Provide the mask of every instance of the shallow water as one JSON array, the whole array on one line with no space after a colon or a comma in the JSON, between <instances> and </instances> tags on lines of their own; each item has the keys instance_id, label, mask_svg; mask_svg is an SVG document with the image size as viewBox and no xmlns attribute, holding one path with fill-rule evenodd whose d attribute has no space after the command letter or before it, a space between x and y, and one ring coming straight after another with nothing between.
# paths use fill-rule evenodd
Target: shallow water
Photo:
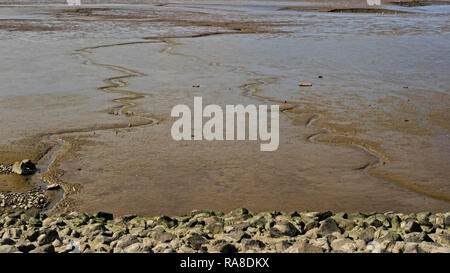
<instances>
[{"instance_id":1,"label":"shallow water","mask_svg":"<svg viewBox=\"0 0 450 273\"><path fill-rule=\"evenodd\" d=\"M10 151L3 161L22 157L39 158L42 154L35 144L48 142L54 136L66 140L48 177L77 187L57 209L106 210L118 214L137 213L147 215L184 213L194 209L229 210L240 206L256 210L309 210L381 211L448 210L450 206L449 149L449 87L450 54L449 15L437 7L395 8L421 12L408 14L356 14L278 10L287 6L309 6L305 3L247 2L231 4L218 2L204 3L190 2L164 6L144 5L113 5L91 6L82 13L58 5L44 6L0 7L1 80L0 95L1 151ZM257 142L174 142L170 136L170 109L177 104L192 105L194 95L202 95L205 104L255 104L276 103L287 109L281 114L280 147L275 153L261 153ZM298 81L313 82L312 88L298 88ZM223 32L234 33L190 38L198 33L217 34Z\"/></svg>"}]
</instances>

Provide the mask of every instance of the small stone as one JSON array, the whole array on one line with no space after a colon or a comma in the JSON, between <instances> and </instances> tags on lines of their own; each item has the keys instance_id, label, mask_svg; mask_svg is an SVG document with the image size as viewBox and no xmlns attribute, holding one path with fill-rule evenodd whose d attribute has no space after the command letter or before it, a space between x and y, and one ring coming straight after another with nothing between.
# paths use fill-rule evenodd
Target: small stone
<instances>
[{"instance_id":1,"label":"small stone","mask_svg":"<svg viewBox=\"0 0 450 273\"><path fill-rule=\"evenodd\" d=\"M410 221L404 222L402 223L401 227L406 233L415 232L421 232L422 230L420 226L417 222L413 220L408 220Z\"/></svg>"},{"instance_id":2,"label":"small stone","mask_svg":"<svg viewBox=\"0 0 450 273\"><path fill-rule=\"evenodd\" d=\"M20 175L30 175L35 173L36 171L36 167L34 163L31 160L27 159L26 159L19 162L15 162L12 167L12 172L13 172Z\"/></svg>"},{"instance_id":3,"label":"small stone","mask_svg":"<svg viewBox=\"0 0 450 273\"><path fill-rule=\"evenodd\" d=\"M300 82L298 85L301 87L311 87L312 85L312 83L308 82Z\"/></svg>"},{"instance_id":4,"label":"small stone","mask_svg":"<svg viewBox=\"0 0 450 273\"><path fill-rule=\"evenodd\" d=\"M47 185L47 190L55 190L60 189L60 185L56 184L52 184L48 186Z\"/></svg>"}]
</instances>

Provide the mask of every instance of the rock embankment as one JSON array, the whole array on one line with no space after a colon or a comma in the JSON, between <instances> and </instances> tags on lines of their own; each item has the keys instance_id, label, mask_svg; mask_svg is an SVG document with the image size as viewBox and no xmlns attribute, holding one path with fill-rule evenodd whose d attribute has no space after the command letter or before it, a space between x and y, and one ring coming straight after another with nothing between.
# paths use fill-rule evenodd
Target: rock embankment
<instances>
[{"instance_id":1,"label":"rock embankment","mask_svg":"<svg viewBox=\"0 0 450 273\"><path fill-rule=\"evenodd\" d=\"M112 214L101 212L94 215L77 212L49 216L32 211L3 213L0 217L0 252L112 252L116 253L127 252L182 252L186 253L197 252L286 252L290 253L307 252L390 252L397 253L408 252L450 252L450 213L434 213L424 212L415 214L387 213L352 214L325 212L251 212L245 209L238 209L226 214L212 211L194 211L188 215L176 217L142 217L131 215L113 218Z\"/></svg>"},{"instance_id":2,"label":"rock embankment","mask_svg":"<svg viewBox=\"0 0 450 273\"><path fill-rule=\"evenodd\" d=\"M12 191L4 192L0 192L0 214L4 210L14 210L18 209L22 210L37 209L44 209L48 205L49 201L44 191L39 189L34 189L24 192L10 192Z\"/></svg>"}]
</instances>

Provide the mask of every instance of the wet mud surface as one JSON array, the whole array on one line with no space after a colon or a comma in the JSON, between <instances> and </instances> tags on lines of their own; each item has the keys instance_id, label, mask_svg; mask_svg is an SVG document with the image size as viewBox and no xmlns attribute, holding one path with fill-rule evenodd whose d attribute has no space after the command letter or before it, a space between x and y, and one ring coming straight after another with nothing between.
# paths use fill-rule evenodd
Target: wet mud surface
<instances>
[{"instance_id":1,"label":"wet mud surface","mask_svg":"<svg viewBox=\"0 0 450 273\"><path fill-rule=\"evenodd\" d=\"M197 4L87 6L72 8L62 6L1 6L0 31L3 58L17 64L2 67L4 83L0 91L1 134L0 163L9 164L24 158L32 159L42 171L34 176L25 178L14 175L0 175L2 191L27 191L34 187L57 183L63 188L53 199L51 211L81 210L91 212L107 210L117 214L137 213L142 215L179 214L196 209L230 210L240 206L256 210L273 210L324 209L354 211L411 211L418 210L445 211L450 208L449 161L449 105L448 80L449 58L448 14L398 10L384 5L374 14L365 14L367 7L331 5L315 9L313 4L295 8L292 3L230 4L215 3ZM192 105L194 96L202 96L206 104L279 104L282 112L280 123L280 149L272 153L261 153L256 142L176 142L171 139L170 128L174 120L170 116L170 109L177 104ZM298 87L300 81L312 82L312 87ZM391 11L377 16L383 8Z\"/></svg>"}]
</instances>

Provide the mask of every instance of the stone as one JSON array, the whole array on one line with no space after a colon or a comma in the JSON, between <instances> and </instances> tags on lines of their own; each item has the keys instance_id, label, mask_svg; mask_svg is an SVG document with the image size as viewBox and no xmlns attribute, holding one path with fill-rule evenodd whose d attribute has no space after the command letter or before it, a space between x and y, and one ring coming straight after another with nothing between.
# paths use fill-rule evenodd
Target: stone
<instances>
[{"instance_id":1,"label":"stone","mask_svg":"<svg viewBox=\"0 0 450 273\"><path fill-rule=\"evenodd\" d=\"M366 220L365 222L370 226L372 226L376 228L383 226L383 225L382 221L381 221L374 216L372 216L367 219Z\"/></svg>"},{"instance_id":2,"label":"stone","mask_svg":"<svg viewBox=\"0 0 450 273\"><path fill-rule=\"evenodd\" d=\"M357 238L362 240L366 242L366 243L372 241L374 239L374 235L376 231L374 227L369 227L361 231L357 237Z\"/></svg>"},{"instance_id":3,"label":"stone","mask_svg":"<svg viewBox=\"0 0 450 273\"><path fill-rule=\"evenodd\" d=\"M167 216L162 216L157 220L157 224L159 225L163 225L170 229L178 225L178 221L177 220Z\"/></svg>"},{"instance_id":4,"label":"stone","mask_svg":"<svg viewBox=\"0 0 450 273\"><path fill-rule=\"evenodd\" d=\"M444 228L448 229L449 227L450 229L450 212L446 212L448 213L445 213L444 218Z\"/></svg>"},{"instance_id":5,"label":"stone","mask_svg":"<svg viewBox=\"0 0 450 273\"><path fill-rule=\"evenodd\" d=\"M286 248L286 252L291 253L323 253L324 251L321 247L315 246L311 244L309 244L306 240L302 239L303 240L298 241L293 244L287 249Z\"/></svg>"},{"instance_id":6,"label":"stone","mask_svg":"<svg viewBox=\"0 0 450 273\"><path fill-rule=\"evenodd\" d=\"M246 238L250 238L251 236L247 233L241 230L232 230L231 232L227 234L227 236L231 241L236 242L240 242L242 239Z\"/></svg>"},{"instance_id":7,"label":"stone","mask_svg":"<svg viewBox=\"0 0 450 273\"><path fill-rule=\"evenodd\" d=\"M408 220L410 221L404 222L402 223L401 227L406 233L415 232L421 232L422 230L420 226L417 222L413 220Z\"/></svg>"},{"instance_id":8,"label":"stone","mask_svg":"<svg viewBox=\"0 0 450 273\"><path fill-rule=\"evenodd\" d=\"M36 246L30 243L22 243L17 246L18 250L24 253L28 253L36 248Z\"/></svg>"},{"instance_id":9,"label":"stone","mask_svg":"<svg viewBox=\"0 0 450 273\"><path fill-rule=\"evenodd\" d=\"M398 242L395 242L394 247L392 249L392 253L403 253L404 251L405 246L405 242L400 241L396 241Z\"/></svg>"},{"instance_id":10,"label":"stone","mask_svg":"<svg viewBox=\"0 0 450 273\"><path fill-rule=\"evenodd\" d=\"M375 235L376 240L380 242L386 241L393 242L401 240L402 238L397 232L391 231L382 230L378 230Z\"/></svg>"},{"instance_id":11,"label":"stone","mask_svg":"<svg viewBox=\"0 0 450 273\"><path fill-rule=\"evenodd\" d=\"M187 239L188 244L195 250L199 250L202 246L202 245L207 243L207 239L199 234L195 233L193 233L189 235Z\"/></svg>"},{"instance_id":12,"label":"stone","mask_svg":"<svg viewBox=\"0 0 450 273\"><path fill-rule=\"evenodd\" d=\"M47 186L47 190L56 190L60 189L60 185L58 184L51 184Z\"/></svg>"},{"instance_id":13,"label":"stone","mask_svg":"<svg viewBox=\"0 0 450 273\"><path fill-rule=\"evenodd\" d=\"M317 221L321 222L322 221L334 215L333 214L331 211L327 211L323 212L319 212L314 216L317 217Z\"/></svg>"},{"instance_id":14,"label":"stone","mask_svg":"<svg viewBox=\"0 0 450 273\"><path fill-rule=\"evenodd\" d=\"M29 253L54 253L55 251L55 249L53 245L43 245L45 246L40 246L30 251Z\"/></svg>"},{"instance_id":15,"label":"stone","mask_svg":"<svg viewBox=\"0 0 450 273\"><path fill-rule=\"evenodd\" d=\"M50 244L55 240L59 238L58 232L54 229L47 229L49 230L45 230L43 234L42 234L37 238L37 242L39 246Z\"/></svg>"},{"instance_id":16,"label":"stone","mask_svg":"<svg viewBox=\"0 0 450 273\"><path fill-rule=\"evenodd\" d=\"M448 247L443 247L438 245L434 243L428 242L420 242L418 246L420 254L421 253L450 253L450 248Z\"/></svg>"},{"instance_id":17,"label":"stone","mask_svg":"<svg viewBox=\"0 0 450 273\"><path fill-rule=\"evenodd\" d=\"M274 247L277 253L278 252L283 252L287 249L292 245L289 241L285 240L284 240L277 242Z\"/></svg>"},{"instance_id":18,"label":"stone","mask_svg":"<svg viewBox=\"0 0 450 273\"><path fill-rule=\"evenodd\" d=\"M354 221L342 218L343 217L333 217L333 218L336 222L337 223L339 228L343 230L352 230L356 225Z\"/></svg>"},{"instance_id":19,"label":"stone","mask_svg":"<svg viewBox=\"0 0 450 273\"><path fill-rule=\"evenodd\" d=\"M353 241L349 239L335 239L337 240L333 240L330 245L334 252L335 251L343 252L347 253L354 252L357 248L356 243Z\"/></svg>"},{"instance_id":20,"label":"stone","mask_svg":"<svg viewBox=\"0 0 450 273\"><path fill-rule=\"evenodd\" d=\"M101 211L94 214L95 219L96 218L101 218L107 221L109 220L113 220L113 214L107 212L103 212Z\"/></svg>"},{"instance_id":21,"label":"stone","mask_svg":"<svg viewBox=\"0 0 450 273\"><path fill-rule=\"evenodd\" d=\"M315 246L320 248L325 252L329 252L331 249L327 238L323 237L324 238L310 239L309 242L312 246Z\"/></svg>"},{"instance_id":22,"label":"stone","mask_svg":"<svg viewBox=\"0 0 450 273\"><path fill-rule=\"evenodd\" d=\"M328 218L322 222L317 232L319 236L324 236L328 234L330 234L334 232L339 232L340 234L340 230L336 222L336 221L331 218Z\"/></svg>"},{"instance_id":23,"label":"stone","mask_svg":"<svg viewBox=\"0 0 450 273\"><path fill-rule=\"evenodd\" d=\"M264 248L265 248L265 244L261 241L256 239L243 239L241 243L242 243L243 249L245 251L253 249L254 250L260 250Z\"/></svg>"},{"instance_id":24,"label":"stone","mask_svg":"<svg viewBox=\"0 0 450 273\"><path fill-rule=\"evenodd\" d=\"M419 225L429 227L433 226L429 219L429 216L432 214L429 212L421 212L416 215L416 218L419 224Z\"/></svg>"},{"instance_id":25,"label":"stone","mask_svg":"<svg viewBox=\"0 0 450 273\"><path fill-rule=\"evenodd\" d=\"M219 248L219 252L222 253L230 254L231 253L237 253L238 251L235 245L234 245L230 243L227 243L223 245Z\"/></svg>"},{"instance_id":26,"label":"stone","mask_svg":"<svg viewBox=\"0 0 450 273\"><path fill-rule=\"evenodd\" d=\"M132 235L125 235L118 241L115 247L123 249L135 243L139 243L139 241L137 237Z\"/></svg>"},{"instance_id":27,"label":"stone","mask_svg":"<svg viewBox=\"0 0 450 273\"><path fill-rule=\"evenodd\" d=\"M0 242L0 245L15 245L16 243L15 241L9 238L4 238L6 239L2 239Z\"/></svg>"},{"instance_id":28,"label":"stone","mask_svg":"<svg viewBox=\"0 0 450 273\"><path fill-rule=\"evenodd\" d=\"M405 244L404 253L419 253L419 245L416 243L407 243Z\"/></svg>"},{"instance_id":29,"label":"stone","mask_svg":"<svg viewBox=\"0 0 450 273\"><path fill-rule=\"evenodd\" d=\"M10 245L0 245L0 253L12 253L19 252L19 251L16 246Z\"/></svg>"},{"instance_id":30,"label":"stone","mask_svg":"<svg viewBox=\"0 0 450 273\"><path fill-rule=\"evenodd\" d=\"M311 87L312 85L312 83L308 82L300 82L298 85L301 87Z\"/></svg>"},{"instance_id":31,"label":"stone","mask_svg":"<svg viewBox=\"0 0 450 273\"><path fill-rule=\"evenodd\" d=\"M301 233L299 231L292 223L288 222L283 222L285 223L279 223L274 226L270 229L270 236L274 238L278 238L284 236L294 237L295 236Z\"/></svg>"},{"instance_id":32,"label":"stone","mask_svg":"<svg viewBox=\"0 0 450 273\"><path fill-rule=\"evenodd\" d=\"M139 243L135 243L126 247L124 250L125 253L139 253L148 252L148 249L145 248L143 244Z\"/></svg>"},{"instance_id":33,"label":"stone","mask_svg":"<svg viewBox=\"0 0 450 273\"><path fill-rule=\"evenodd\" d=\"M36 171L36 167L34 163L30 160L29 159L25 159L19 162L15 162L12 167L12 172L13 172L20 175L30 175L35 173Z\"/></svg>"},{"instance_id":34,"label":"stone","mask_svg":"<svg viewBox=\"0 0 450 273\"><path fill-rule=\"evenodd\" d=\"M318 228L320 225L318 221L313 220L311 221L310 221L307 223L306 224L304 227L304 232L306 232L314 228Z\"/></svg>"},{"instance_id":35,"label":"stone","mask_svg":"<svg viewBox=\"0 0 450 273\"><path fill-rule=\"evenodd\" d=\"M156 231L152 233L152 238L156 241L160 243L170 242L174 237L173 235L164 231Z\"/></svg>"},{"instance_id":36,"label":"stone","mask_svg":"<svg viewBox=\"0 0 450 273\"><path fill-rule=\"evenodd\" d=\"M212 223L206 226L205 229L211 234L215 234L222 233L224 230L224 225L222 223L216 222L217 223Z\"/></svg>"},{"instance_id":37,"label":"stone","mask_svg":"<svg viewBox=\"0 0 450 273\"><path fill-rule=\"evenodd\" d=\"M399 216L395 215L391 217L391 226L393 230L399 230L401 225L401 221L402 222Z\"/></svg>"},{"instance_id":38,"label":"stone","mask_svg":"<svg viewBox=\"0 0 450 273\"><path fill-rule=\"evenodd\" d=\"M428 234L428 235L431 239L431 240L440 245L449 246L450 246L450 234Z\"/></svg>"},{"instance_id":39,"label":"stone","mask_svg":"<svg viewBox=\"0 0 450 273\"><path fill-rule=\"evenodd\" d=\"M410 232L412 233L408 233L403 236L403 241L408 242L414 242L418 243L423 242L430 240L428 236L423 232Z\"/></svg>"}]
</instances>

